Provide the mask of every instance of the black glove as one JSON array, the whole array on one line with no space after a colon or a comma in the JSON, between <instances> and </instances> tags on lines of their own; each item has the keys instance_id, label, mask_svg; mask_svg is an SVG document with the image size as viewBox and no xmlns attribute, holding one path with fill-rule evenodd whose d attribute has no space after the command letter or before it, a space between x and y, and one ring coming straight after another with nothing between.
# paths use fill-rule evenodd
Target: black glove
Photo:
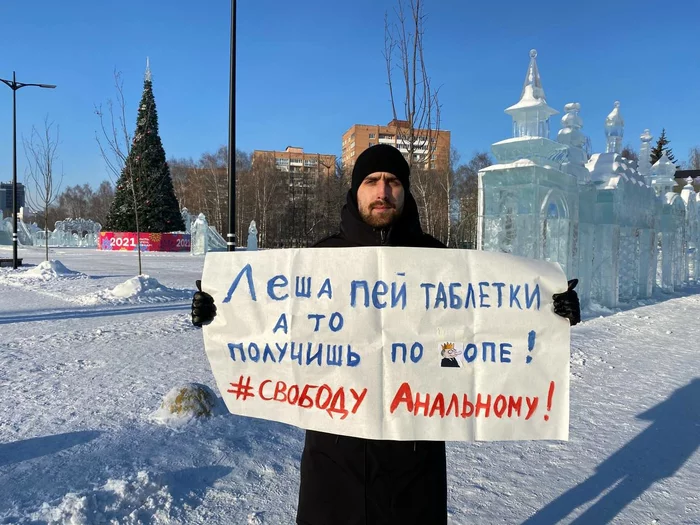
<instances>
[{"instance_id":1,"label":"black glove","mask_svg":"<svg viewBox=\"0 0 700 525\"><path fill-rule=\"evenodd\" d=\"M216 315L217 310L213 298L210 294L201 291L201 280L196 280L196 286L199 291L194 294L192 302L191 316L193 325L200 327L210 323Z\"/></svg>"},{"instance_id":2,"label":"black glove","mask_svg":"<svg viewBox=\"0 0 700 525\"><path fill-rule=\"evenodd\" d=\"M568 282L568 288L566 292L553 295L554 305L554 312L558 315L568 319L571 326L578 324L581 320L580 313L580 304L577 294L574 289L578 283L578 279L573 279Z\"/></svg>"}]
</instances>

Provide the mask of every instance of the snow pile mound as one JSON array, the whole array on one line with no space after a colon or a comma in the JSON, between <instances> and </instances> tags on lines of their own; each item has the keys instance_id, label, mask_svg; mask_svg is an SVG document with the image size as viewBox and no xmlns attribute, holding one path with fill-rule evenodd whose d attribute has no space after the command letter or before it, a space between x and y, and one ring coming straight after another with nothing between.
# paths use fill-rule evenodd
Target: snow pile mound
<instances>
[{"instance_id":1,"label":"snow pile mound","mask_svg":"<svg viewBox=\"0 0 700 525\"><path fill-rule=\"evenodd\" d=\"M85 277L83 273L70 270L63 265L59 260L48 260L50 261L45 261L34 267L22 273L13 274L14 277L39 279L47 281L53 279L77 277Z\"/></svg>"},{"instance_id":2,"label":"snow pile mound","mask_svg":"<svg viewBox=\"0 0 700 525\"><path fill-rule=\"evenodd\" d=\"M162 285L158 280L147 275L139 275L124 282L111 289L105 290L82 297L78 300L84 304L93 304L108 303L113 304L136 303L154 303L174 301L190 300L193 292L191 290L171 288Z\"/></svg>"},{"instance_id":3,"label":"snow pile mound","mask_svg":"<svg viewBox=\"0 0 700 525\"><path fill-rule=\"evenodd\" d=\"M151 419L155 422L169 426L182 426L196 419L207 418L213 415L217 415L223 412L220 401L214 392L205 385L197 383L188 383L181 386L175 387L165 394L158 410L151 415Z\"/></svg>"},{"instance_id":4,"label":"snow pile mound","mask_svg":"<svg viewBox=\"0 0 700 525\"><path fill-rule=\"evenodd\" d=\"M125 480L108 480L103 486L91 491L66 494L61 501L54 505L44 503L41 508L30 516L33 521L53 525L73 524L77 525L116 524L132 525L149 523L154 524L163 524L172 523L173 499L167 487L162 485L153 475L141 470L134 478Z\"/></svg>"}]
</instances>

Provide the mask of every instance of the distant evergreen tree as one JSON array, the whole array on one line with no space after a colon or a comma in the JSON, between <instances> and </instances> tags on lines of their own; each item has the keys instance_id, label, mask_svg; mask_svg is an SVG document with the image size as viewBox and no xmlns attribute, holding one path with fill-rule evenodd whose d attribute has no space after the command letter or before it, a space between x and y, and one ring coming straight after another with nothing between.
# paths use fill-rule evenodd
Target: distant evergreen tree
<instances>
[{"instance_id":1,"label":"distant evergreen tree","mask_svg":"<svg viewBox=\"0 0 700 525\"><path fill-rule=\"evenodd\" d=\"M656 163L662 156L664 151L665 151L668 158L672 163L675 163L675 158L672 153L672 149L666 146L671 142L666 138L665 129L664 128L657 142L656 146L652 148L651 153L651 161L652 165Z\"/></svg>"},{"instance_id":2,"label":"distant evergreen tree","mask_svg":"<svg viewBox=\"0 0 700 525\"><path fill-rule=\"evenodd\" d=\"M136 128L130 150L120 177L117 182L114 199L107 218L105 231L137 232L136 212L138 212L138 224L140 232L153 232L157 233L177 231L184 231L185 227L173 186L169 167L159 134L156 106L152 88L150 69L146 70L143 93L138 111Z\"/></svg>"}]
</instances>

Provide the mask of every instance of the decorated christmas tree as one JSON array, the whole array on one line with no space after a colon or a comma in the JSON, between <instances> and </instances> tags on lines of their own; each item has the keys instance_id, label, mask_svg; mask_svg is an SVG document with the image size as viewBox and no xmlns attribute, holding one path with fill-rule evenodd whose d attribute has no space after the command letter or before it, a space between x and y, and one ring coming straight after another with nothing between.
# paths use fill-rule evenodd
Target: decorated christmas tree
<instances>
[{"instance_id":1,"label":"decorated christmas tree","mask_svg":"<svg viewBox=\"0 0 700 525\"><path fill-rule=\"evenodd\" d=\"M117 182L114 200L110 209L105 227L107 231L134 232L138 231L160 233L164 232L183 231L185 227L174 191L169 168L158 130L158 122L150 69L147 65L142 98L139 106L135 133L121 174Z\"/></svg>"}]
</instances>

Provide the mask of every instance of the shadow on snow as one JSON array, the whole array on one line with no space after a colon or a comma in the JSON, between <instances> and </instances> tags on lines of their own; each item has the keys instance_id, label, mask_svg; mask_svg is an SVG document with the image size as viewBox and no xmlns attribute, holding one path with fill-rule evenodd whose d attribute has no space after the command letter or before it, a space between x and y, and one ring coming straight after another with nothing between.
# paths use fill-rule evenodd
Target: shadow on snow
<instances>
[{"instance_id":1,"label":"shadow on snow","mask_svg":"<svg viewBox=\"0 0 700 525\"><path fill-rule=\"evenodd\" d=\"M700 446L700 378L695 378L688 384L678 389L664 401L637 416L638 419L649 420L652 424L600 464L593 475L561 495L534 514L522 525L541 525L558 523L576 509L594 500L608 490L599 500L571 523L576 525L608 523L630 503L639 497L655 482L674 475Z\"/></svg>"}]
</instances>

